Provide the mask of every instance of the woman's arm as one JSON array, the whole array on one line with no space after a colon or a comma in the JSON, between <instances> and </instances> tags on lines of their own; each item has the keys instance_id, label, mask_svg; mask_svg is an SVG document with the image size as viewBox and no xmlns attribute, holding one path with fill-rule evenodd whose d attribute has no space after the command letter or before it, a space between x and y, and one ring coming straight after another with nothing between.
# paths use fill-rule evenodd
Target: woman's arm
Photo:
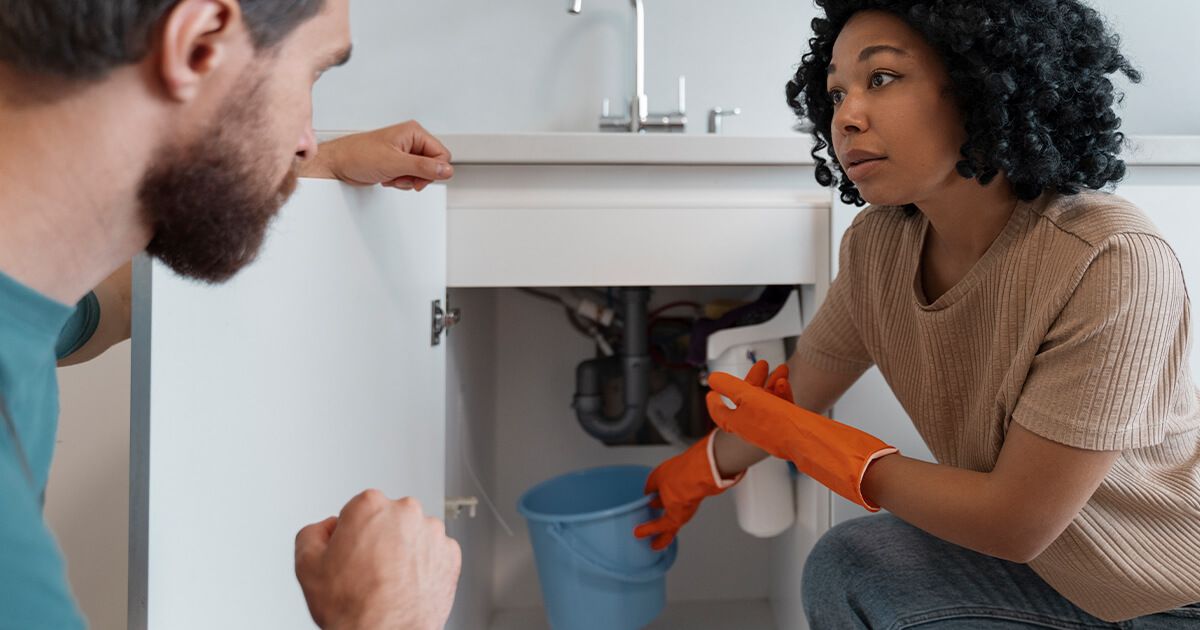
<instances>
[{"instance_id":1,"label":"woman's arm","mask_svg":"<svg viewBox=\"0 0 1200 630\"><path fill-rule=\"evenodd\" d=\"M727 479L766 456L760 445L778 456L795 461L801 470L862 505L884 508L925 531L966 548L1016 562L1029 562L1059 537L1104 479L1121 452L1088 450L1068 446L1040 436L1012 421L992 471L980 472L939 464L933 464L885 452L886 444L858 430L808 411L829 408L856 379L816 369L794 357L788 366L795 369L796 405L729 375L710 375L709 410L722 429L723 442L713 444L719 472ZM738 409L727 409L716 393L731 397Z\"/></svg>"},{"instance_id":2,"label":"woman's arm","mask_svg":"<svg viewBox=\"0 0 1200 630\"><path fill-rule=\"evenodd\" d=\"M788 361L789 377L796 405L816 413L825 414L833 405L859 378L860 374L838 373L820 369L803 360L795 352ZM714 437L713 452L718 471L724 478L731 479L751 466L768 457L768 453L760 448L745 441L733 434L718 430Z\"/></svg>"},{"instance_id":3,"label":"woman's arm","mask_svg":"<svg viewBox=\"0 0 1200 630\"><path fill-rule=\"evenodd\" d=\"M861 486L866 499L935 536L981 553L1021 563L1028 562L1045 550L1065 529L1095 491L1121 453L1117 451L1089 451L1068 446L1046 439L1012 422L994 469L986 473L919 461L896 454L882 457L868 466Z\"/></svg>"}]
</instances>

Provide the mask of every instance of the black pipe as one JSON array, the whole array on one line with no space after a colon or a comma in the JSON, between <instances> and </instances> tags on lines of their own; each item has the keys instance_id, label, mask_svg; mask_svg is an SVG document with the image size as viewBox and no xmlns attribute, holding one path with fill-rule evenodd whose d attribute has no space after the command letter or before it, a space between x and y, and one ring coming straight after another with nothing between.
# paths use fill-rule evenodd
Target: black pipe
<instances>
[{"instance_id":1,"label":"black pipe","mask_svg":"<svg viewBox=\"0 0 1200 630\"><path fill-rule=\"evenodd\" d=\"M649 378L652 365L648 350L648 306L650 290L646 288L627 288L620 291L624 326L622 343L618 355L585 361L577 366L577 386L573 404L579 423L588 434L608 444L626 442L640 430L646 419L646 407L650 392ZM603 382L617 376L618 369L623 379L624 409L620 416L610 417L604 413Z\"/></svg>"}]
</instances>

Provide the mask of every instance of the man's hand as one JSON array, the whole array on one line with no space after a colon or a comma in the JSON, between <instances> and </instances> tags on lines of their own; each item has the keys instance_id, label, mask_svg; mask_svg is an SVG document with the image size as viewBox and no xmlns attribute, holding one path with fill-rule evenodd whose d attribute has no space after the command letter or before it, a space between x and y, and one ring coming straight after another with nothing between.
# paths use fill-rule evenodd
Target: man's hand
<instances>
[{"instance_id":1,"label":"man's hand","mask_svg":"<svg viewBox=\"0 0 1200 630\"><path fill-rule=\"evenodd\" d=\"M301 163L300 172L301 177L336 179L352 184L363 185L379 184L404 190L422 190L432 182L449 179L453 174L450 151L414 120L373 131L348 135L321 144L314 158Z\"/></svg>"},{"instance_id":2,"label":"man's hand","mask_svg":"<svg viewBox=\"0 0 1200 630\"><path fill-rule=\"evenodd\" d=\"M443 522L424 516L418 503L409 497L393 502L376 490L367 490L349 501L339 515L305 527L297 534L295 556L296 572L314 621L323 629L400 628L419 630L440 630L445 624L452 606L461 566L461 552L457 543L446 536Z\"/></svg>"},{"instance_id":3,"label":"man's hand","mask_svg":"<svg viewBox=\"0 0 1200 630\"><path fill-rule=\"evenodd\" d=\"M322 144L314 158L301 163L300 175L304 177L334 179L357 185L379 184L403 190L422 190L432 182L449 179L453 174L450 151L416 122L410 121L377 130L345 136ZM60 367L89 361L113 345L130 338L131 282L130 264L126 263L99 286L95 292L100 301L100 322L91 339L81 348L59 362Z\"/></svg>"}]
</instances>

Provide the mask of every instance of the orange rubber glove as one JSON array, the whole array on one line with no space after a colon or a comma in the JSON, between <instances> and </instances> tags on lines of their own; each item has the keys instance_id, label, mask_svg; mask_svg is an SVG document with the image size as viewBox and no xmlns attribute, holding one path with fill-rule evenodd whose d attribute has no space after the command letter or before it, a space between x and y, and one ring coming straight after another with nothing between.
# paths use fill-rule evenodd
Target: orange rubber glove
<instances>
[{"instance_id":1,"label":"orange rubber glove","mask_svg":"<svg viewBox=\"0 0 1200 630\"><path fill-rule=\"evenodd\" d=\"M664 511L658 519L639 525L633 533L639 538L653 537L651 543L652 549L661 550L669 546L679 531L694 515L703 499L719 494L737 483L741 475L731 480L721 479L714 459L712 442L715 431L690 447L685 452L670 459L657 467L648 478L645 488L645 494L659 493L650 506ZM786 365L781 366L768 377L766 361L759 361L752 367L743 383L759 387L767 387L791 401L791 390L787 380L788 373Z\"/></svg>"},{"instance_id":2,"label":"orange rubber glove","mask_svg":"<svg viewBox=\"0 0 1200 630\"><path fill-rule=\"evenodd\" d=\"M880 510L862 497L861 482L868 465L877 458L899 451L872 435L801 408L754 384L725 373L714 373L708 378L712 392L707 395L707 405L711 416L722 430L732 433L778 457L794 462L798 469L840 495L872 511ZM730 409L721 399L722 394L731 400L737 409Z\"/></svg>"},{"instance_id":3,"label":"orange rubber glove","mask_svg":"<svg viewBox=\"0 0 1200 630\"><path fill-rule=\"evenodd\" d=\"M762 387L763 389L788 402L794 404L794 398L789 379L790 372L786 363L778 366L766 379ZM755 374L756 370L761 370L763 374L767 368L767 361L758 361L753 367L745 380L749 383L754 384L750 377L751 375Z\"/></svg>"},{"instance_id":4,"label":"orange rubber glove","mask_svg":"<svg viewBox=\"0 0 1200 630\"><path fill-rule=\"evenodd\" d=\"M703 499L719 494L739 480L719 480L711 456L711 440L714 433L710 434L690 447L683 453L669 459L657 467L648 478L645 488L646 494L658 492L650 506L663 510L661 517L635 527L634 534L638 539L653 536L651 547L656 550L662 550L669 546L680 530L694 515Z\"/></svg>"}]
</instances>

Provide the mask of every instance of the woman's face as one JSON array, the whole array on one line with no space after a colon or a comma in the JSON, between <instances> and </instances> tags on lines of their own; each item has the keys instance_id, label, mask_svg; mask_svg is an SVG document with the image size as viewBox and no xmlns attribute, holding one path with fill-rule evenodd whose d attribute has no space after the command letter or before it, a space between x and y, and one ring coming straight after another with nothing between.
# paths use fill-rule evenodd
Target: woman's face
<instances>
[{"instance_id":1,"label":"woman's face","mask_svg":"<svg viewBox=\"0 0 1200 630\"><path fill-rule=\"evenodd\" d=\"M954 170L967 135L949 87L950 81L940 57L920 34L898 17L884 11L863 11L851 17L834 44L826 87L834 109L831 130L834 150L843 169L868 203L883 205L903 205L931 198L947 186L964 181Z\"/></svg>"}]
</instances>

